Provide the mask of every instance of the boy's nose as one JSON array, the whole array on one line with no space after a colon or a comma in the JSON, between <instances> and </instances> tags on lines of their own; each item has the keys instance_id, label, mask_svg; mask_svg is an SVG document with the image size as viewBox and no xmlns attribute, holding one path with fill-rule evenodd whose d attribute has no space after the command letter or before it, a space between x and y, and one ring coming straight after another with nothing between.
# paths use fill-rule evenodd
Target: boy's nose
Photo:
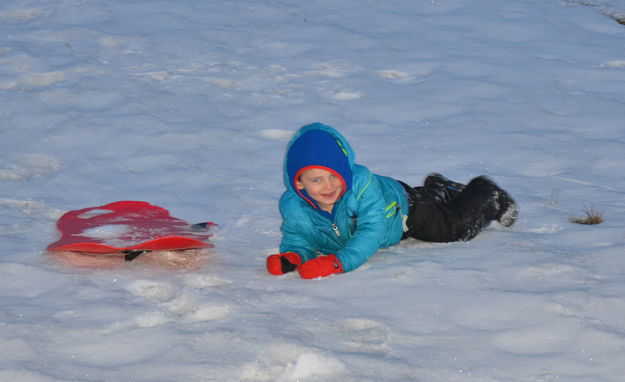
<instances>
[{"instance_id":1,"label":"boy's nose","mask_svg":"<svg viewBox=\"0 0 625 382\"><path fill-rule=\"evenodd\" d=\"M330 187L334 187L338 182L336 179L330 178L332 179L328 179L325 183L326 185Z\"/></svg>"},{"instance_id":2,"label":"boy's nose","mask_svg":"<svg viewBox=\"0 0 625 382\"><path fill-rule=\"evenodd\" d=\"M322 181L320 184L320 191L324 192L329 191L332 187L331 183L328 181Z\"/></svg>"}]
</instances>

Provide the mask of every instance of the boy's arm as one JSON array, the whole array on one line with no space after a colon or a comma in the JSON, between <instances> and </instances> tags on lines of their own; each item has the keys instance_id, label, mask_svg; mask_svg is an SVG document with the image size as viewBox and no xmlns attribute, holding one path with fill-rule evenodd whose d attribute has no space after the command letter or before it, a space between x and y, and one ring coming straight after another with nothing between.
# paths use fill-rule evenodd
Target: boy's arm
<instances>
[{"instance_id":1,"label":"boy's arm","mask_svg":"<svg viewBox=\"0 0 625 382\"><path fill-rule=\"evenodd\" d=\"M356 269L367 261L381 246L385 233L387 221L387 206L382 193L380 183L376 176L370 173L370 178L368 182L356 197L357 207L357 228L342 250L337 251L336 255L342 264L344 272L346 272Z\"/></svg>"},{"instance_id":2,"label":"boy's arm","mask_svg":"<svg viewBox=\"0 0 625 382\"><path fill-rule=\"evenodd\" d=\"M283 220L281 226L282 238L280 248L280 253L291 252L299 253L303 263L315 257L317 253L313 250L314 246L306 238L305 228L297 222L305 218L297 213L300 206L286 194L282 196L280 203L280 212Z\"/></svg>"},{"instance_id":3,"label":"boy's arm","mask_svg":"<svg viewBox=\"0 0 625 382\"><path fill-rule=\"evenodd\" d=\"M303 263L315 257L316 253L312 250L313 246L305 238L293 223L286 220L284 220L281 226L282 238L280 248L280 253L290 252L294 252L300 255Z\"/></svg>"}]
</instances>

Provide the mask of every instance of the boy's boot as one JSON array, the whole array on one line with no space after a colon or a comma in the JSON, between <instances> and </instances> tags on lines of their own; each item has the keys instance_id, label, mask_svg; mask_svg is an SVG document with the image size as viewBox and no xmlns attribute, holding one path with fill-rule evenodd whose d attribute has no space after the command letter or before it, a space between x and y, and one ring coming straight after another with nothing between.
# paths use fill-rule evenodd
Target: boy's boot
<instances>
[{"instance_id":1,"label":"boy's boot","mask_svg":"<svg viewBox=\"0 0 625 382\"><path fill-rule=\"evenodd\" d=\"M480 176L474 179L469 183L475 185L479 183L483 189L488 189L491 194L491 210L494 215L493 217L501 224L506 227L511 226L516 220L518 216L518 207L515 201L507 192L502 189L491 179L485 176Z\"/></svg>"},{"instance_id":2,"label":"boy's boot","mask_svg":"<svg viewBox=\"0 0 625 382\"><path fill-rule=\"evenodd\" d=\"M500 212L497 218L498 222L504 226L507 227L511 226L518 218L518 206L514 200L505 190L499 189L498 195L496 197L496 203L499 204L499 208Z\"/></svg>"}]
</instances>

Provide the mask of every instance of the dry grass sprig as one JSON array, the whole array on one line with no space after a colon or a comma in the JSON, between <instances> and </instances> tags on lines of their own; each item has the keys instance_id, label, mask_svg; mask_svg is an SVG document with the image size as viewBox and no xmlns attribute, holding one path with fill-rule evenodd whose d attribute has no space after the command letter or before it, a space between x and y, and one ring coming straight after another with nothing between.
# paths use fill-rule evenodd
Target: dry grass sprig
<instances>
[{"instance_id":1,"label":"dry grass sprig","mask_svg":"<svg viewBox=\"0 0 625 382\"><path fill-rule=\"evenodd\" d=\"M599 224L603 222L603 213L592 208L585 207L584 212L585 216L577 217L573 217L569 218L570 222L578 224L590 225L594 225Z\"/></svg>"},{"instance_id":2,"label":"dry grass sprig","mask_svg":"<svg viewBox=\"0 0 625 382\"><path fill-rule=\"evenodd\" d=\"M625 14L610 14L609 17L610 17L614 20L620 24L625 25Z\"/></svg>"}]
</instances>

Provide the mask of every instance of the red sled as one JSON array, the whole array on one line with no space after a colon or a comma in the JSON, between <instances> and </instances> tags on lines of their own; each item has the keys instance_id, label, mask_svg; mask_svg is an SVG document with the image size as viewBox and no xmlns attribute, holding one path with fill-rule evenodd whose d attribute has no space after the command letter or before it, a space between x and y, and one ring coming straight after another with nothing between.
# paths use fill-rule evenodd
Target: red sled
<instances>
[{"instance_id":1,"label":"red sled","mask_svg":"<svg viewBox=\"0 0 625 382\"><path fill-rule=\"evenodd\" d=\"M171 216L166 209L141 201L121 201L99 206L70 211L64 214L57 222L57 227L62 235L61 239L49 245L46 250L53 252L66 251L93 254L107 254L124 253L126 261L131 261L145 253L153 251L175 251L214 247L206 241L213 235L204 232L217 225L209 222L192 225L182 220Z\"/></svg>"}]
</instances>

